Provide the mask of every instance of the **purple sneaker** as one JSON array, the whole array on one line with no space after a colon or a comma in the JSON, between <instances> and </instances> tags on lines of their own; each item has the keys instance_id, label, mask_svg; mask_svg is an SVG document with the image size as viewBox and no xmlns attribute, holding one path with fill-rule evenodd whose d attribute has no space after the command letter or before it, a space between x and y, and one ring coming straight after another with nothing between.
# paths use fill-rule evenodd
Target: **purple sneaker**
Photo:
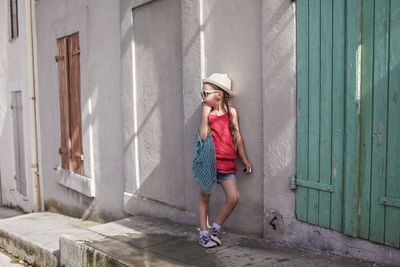
<instances>
[{"instance_id":1,"label":"purple sneaker","mask_svg":"<svg viewBox=\"0 0 400 267\"><path fill-rule=\"evenodd\" d=\"M209 230L210 234L210 238L214 241L219 245L221 245L222 244L221 239L221 233L222 235L221 229L219 230L214 227L211 227Z\"/></svg>"},{"instance_id":2,"label":"purple sneaker","mask_svg":"<svg viewBox=\"0 0 400 267\"><path fill-rule=\"evenodd\" d=\"M217 246L217 243L212 240L211 240L210 236L202 235L201 234L198 242L202 247L209 248Z\"/></svg>"}]
</instances>

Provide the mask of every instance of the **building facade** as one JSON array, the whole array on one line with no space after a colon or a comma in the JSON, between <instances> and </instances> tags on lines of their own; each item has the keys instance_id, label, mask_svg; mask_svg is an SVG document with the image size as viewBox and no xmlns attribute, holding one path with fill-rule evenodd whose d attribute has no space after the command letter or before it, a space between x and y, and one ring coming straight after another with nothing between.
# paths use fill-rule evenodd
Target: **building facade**
<instances>
[{"instance_id":1,"label":"building facade","mask_svg":"<svg viewBox=\"0 0 400 267\"><path fill-rule=\"evenodd\" d=\"M362 38L372 26L377 46L384 39L389 45L386 68L392 88L399 84L397 35L399 18L398 5L392 0L387 7L374 6L372 1L294 1L170 0L68 1L32 0L32 52L30 52L28 34L21 25L18 38L25 43L18 46L6 36L2 36L2 62L1 99L2 115L0 168L3 204L20 205L26 211L33 211L36 202L42 210L56 211L67 215L106 222L137 214L146 214L197 225L197 203L200 189L191 169L196 133L201 118L201 79L214 72L227 73L232 81L233 97L230 104L238 109L240 126L248 157L253 167L252 175L243 174L240 159L236 160L240 199L236 208L224 225L227 229L293 245L308 247L354 257L389 263L400 262L397 203L399 179L384 178L394 189L393 193L376 195L391 204L378 207L392 214L385 222L394 225L385 239L370 238L375 228L358 222L371 219L373 213L360 213L373 202L365 197L366 204L358 204L358 196L365 196L367 182L358 170L372 166L363 155L364 142L358 130L369 115L356 115L363 93L372 88L362 82L361 73L369 69L359 62L364 54L378 60L382 57L370 53ZM28 92L35 85L37 138L32 138L35 128L28 123L33 114L24 110L24 151L17 150L14 140L20 135L13 132L10 105L19 105L15 80L24 81L21 88ZM209 221L213 220L225 200L223 188L217 187L210 200ZM10 188L25 188L30 196L29 205L23 207L10 192ZM24 155L26 182L15 178L17 158L14 154ZM389 125L398 125L397 104L389 102L377 109L393 109ZM32 143L38 143L38 165L31 165ZM394 149L399 149L398 135L387 134ZM20 65L32 70L32 77L20 73ZM32 107L31 96L25 93L20 99ZM393 167L389 176L399 177L400 169ZM31 166L39 166L37 184ZM380 20L390 22L391 27L380 28ZM28 25L26 16L18 16L20 24ZM370 15L376 18L377 24L368 25ZM379 124L379 120L368 128L372 133ZM397 94L395 89L387 89L388 96ZM20 10L27 8L23 1L18 1ZM13 156L5 157L5 151L12 151ZM20 62L10 60L13 56L20 57ZM2 12L9 10L3 3ZM2 23L4 29L11 26Z\"/></svg>"}]
</instances>

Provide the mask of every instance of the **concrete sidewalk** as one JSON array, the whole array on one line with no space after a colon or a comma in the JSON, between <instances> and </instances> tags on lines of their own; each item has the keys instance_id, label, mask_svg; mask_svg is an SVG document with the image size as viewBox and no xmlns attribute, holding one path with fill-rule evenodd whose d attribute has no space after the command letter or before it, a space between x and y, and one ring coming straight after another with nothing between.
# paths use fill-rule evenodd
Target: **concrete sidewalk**
<instances>
[{"instance_id":1,"label":"concrete sidewalk","mask_svg":"<svg viewBox=\"0 0 400 267\"><path fill-rule=\"evenodd\" d=\"M104 266L108 263L117 263L121 266L325 266L388 266L332 255L301 249L288 247L274 243L267 242L263 239L227 232L223 232L222 246L206 249L197 244L198 232L195 226L178 224L168 220L145 216L133 216L111 223L86 228L93 233L82 238L63 236L60 241L61 249L61 262L67 266L90 266L92 262L95 266Z\"/></svg>"},{"instance_id":2,"label":"concrete sidewalk","mask_svg":"<svg viewBox=\"0 0 400 267\"><path fill-rule=\"evenodd\" d=\"M223 232L222 241L222 246L206 249L197 244L198 232L195 226L179 224L168 220L145 216L132 216L111 223L99 224L49 212L41 212L22 215L0 220L0 245L13 254L19 256L32 265L41 266L176 266L325 266L390 266L301 249L289 247L274 243L268 242L260 238L227 232Z\"/></svg>"}]
</instances>

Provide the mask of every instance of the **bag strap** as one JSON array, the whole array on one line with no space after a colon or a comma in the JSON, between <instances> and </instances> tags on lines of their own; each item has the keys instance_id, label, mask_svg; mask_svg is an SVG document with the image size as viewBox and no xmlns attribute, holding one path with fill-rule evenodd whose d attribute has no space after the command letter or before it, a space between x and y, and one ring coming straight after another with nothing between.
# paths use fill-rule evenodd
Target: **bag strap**
<instances>
[{"instance_id":1,"label":"bag strap","mask_svg":"<svg viewBox=\"0 0 400 267\"><path fill-rule=\"evenodd\" d=\"M196 133L196 134L198 142L200 142L200 144L203 144L203 142L200 136L199 131L198 129Z\"/></svg>"},{"instance_id":2,"label":"bag strap","mask_svg":"<svg viewBox=\"0 0 400 267\"><path fill-rule=\"evenodd\" d=\"M202 140L199 133L199 130L197 130L196 134L198 141L202 144L210 137L212 136L209 134L207 136L205 140L203 142Z\"/></svg>"}]
</instances>

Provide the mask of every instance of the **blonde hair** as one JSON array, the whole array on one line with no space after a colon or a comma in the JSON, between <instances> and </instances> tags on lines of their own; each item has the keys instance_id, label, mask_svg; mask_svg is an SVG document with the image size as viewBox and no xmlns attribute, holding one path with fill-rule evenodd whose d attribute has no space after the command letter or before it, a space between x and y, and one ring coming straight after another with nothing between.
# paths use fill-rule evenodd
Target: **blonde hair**
<instances>
[{"instance_id":1,"label":"blonde hair","mask_svg":"<svg viewBox=\"0 0 400 267\"><path fill-rule=\"evenodd\" d=\"M215 90L221 90L219 91L223 92L223 98L224 108L228 114L229 124L229 128L232 138L235 149L236 152L237 148L237 147L239 135L238 131L234 125L232 120L231 117L232 116L229 109L229 105L230 95L226 92L217 86L213 84L209 83ZM211 130L209 122L208 125L208 130L211 135L212 135L212 131Z\"/></svg>"}]
</instances>

